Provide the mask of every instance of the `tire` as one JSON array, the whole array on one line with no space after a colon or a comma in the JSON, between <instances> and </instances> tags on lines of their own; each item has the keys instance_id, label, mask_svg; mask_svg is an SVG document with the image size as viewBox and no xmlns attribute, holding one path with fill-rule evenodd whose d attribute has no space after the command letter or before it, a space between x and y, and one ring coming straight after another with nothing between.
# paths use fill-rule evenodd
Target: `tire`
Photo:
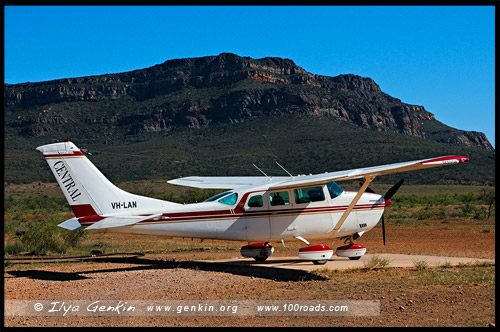
<instances>
[{"instance_id":1,"label":"tire","mask_svg":"<svg viewBox=\"0 0 500 332\"><path fill-rule=\"evenodd\" d=\"M358 256L354 257L349 257L350 260L358 260L362 257L361 256Z\"/></svg>"},{"instance_id":2,"label":"tire","mask_svg":"<svg viewBox=\"0 0 500 332\"><path fill-rule=\"evenodd\" d=\"M268 257L269 256L264 257L260 256L258 257L253 257L255 261L259 261L260 262L265 261Z\"/></svg>"},{"instance_id":3,"label":"tire","mask_svg":"<svg viewBox=\"0 0 500 332\"><path fill-rule=\"evenodd\" d=\"M312 261L314 263L312 264L318 265L322 265L326 264L328 260L316 260Z\"/></svg>"}]
</instances>

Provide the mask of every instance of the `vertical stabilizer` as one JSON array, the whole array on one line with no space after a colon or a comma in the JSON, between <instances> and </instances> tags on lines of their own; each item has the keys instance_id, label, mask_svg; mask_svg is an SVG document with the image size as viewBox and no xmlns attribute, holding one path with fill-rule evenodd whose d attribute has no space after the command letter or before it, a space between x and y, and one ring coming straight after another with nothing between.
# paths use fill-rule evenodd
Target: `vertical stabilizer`
<instances>
[{"instance_id":1,"label":"vertical stabilizer","mask_svg":"<svg viewBox=\"0 0 500 332\"><path fill-rule=\"evenodd\" d=\"M178 204L170 202L146 197L129 193L120 189L111 183L90 161L73 143L68 141L68 142L50 144L38 147L37 150L42 152L76 217L92 216L97 215L135 214L141 211L159 210L163 208L171 207Z\"/></svg>"}]
</instances>

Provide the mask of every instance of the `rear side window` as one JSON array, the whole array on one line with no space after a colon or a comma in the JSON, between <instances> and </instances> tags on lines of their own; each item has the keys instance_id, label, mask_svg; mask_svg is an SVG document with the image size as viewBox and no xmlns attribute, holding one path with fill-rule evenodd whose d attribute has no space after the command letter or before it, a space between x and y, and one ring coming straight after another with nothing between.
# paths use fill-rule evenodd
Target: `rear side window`
<instances>
[{"instance_id":1,"label":"rear side window","mask_svg":"<svg viewBox=\"0 0 500 332\"><path fill-rule=\"evenodd\" d=\"M290 204L288 192L286 191L282 191L284 192L274 192L270 194L270 202L271 206L288 205Z\"/></svg>"},{"instance_id":2,"label":"rear side window","mask_svg":"<svg viewBox=\"0 0 500 332\"><path fill-rule=\"evenodd\" d=\"M302 203L307 203L326 200L323 192L323 188L320 186L316 187L312 187L295 189L295 202L299 204Z\"/></svg>"},{"instance_id":3,"label":"rear side window","mask_svg":"<svg viewBox=\"0 0 500 332\"><path fill-rule=\"evenodd\" d=\"M248 206L251 207L262 207L263 205L263 200L262 195L256 195L251 197L250 197L248 202Z\"/></svg>"}]
</instances>

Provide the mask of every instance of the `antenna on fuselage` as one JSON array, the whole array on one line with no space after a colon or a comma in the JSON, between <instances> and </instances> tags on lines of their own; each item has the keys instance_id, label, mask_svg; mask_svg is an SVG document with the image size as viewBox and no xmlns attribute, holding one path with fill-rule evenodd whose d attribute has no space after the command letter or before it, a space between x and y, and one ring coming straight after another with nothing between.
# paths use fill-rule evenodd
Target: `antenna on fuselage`
<instances>
[{"instance_id":1,"label":"antenna on fuselage","mask_svg":"<svg viewBox=\"0 0 500 332\"><path fill-rule=\"evenodd\" d=\"M266 174L258 167L254 164L252 165L258 170L265 176L270 180L272 179Z\"/></svg>"},{"instance_id":2,"label":"antenna on fuselage","mask_svg":"<svg viewBox=\"0 0 500 332\"><path fill-rule=\"evenodd\" d=\"M276 161L274 162L281 168L294 180L294 176L290 173L281 165Z\"/></svg>"}]
</instances>

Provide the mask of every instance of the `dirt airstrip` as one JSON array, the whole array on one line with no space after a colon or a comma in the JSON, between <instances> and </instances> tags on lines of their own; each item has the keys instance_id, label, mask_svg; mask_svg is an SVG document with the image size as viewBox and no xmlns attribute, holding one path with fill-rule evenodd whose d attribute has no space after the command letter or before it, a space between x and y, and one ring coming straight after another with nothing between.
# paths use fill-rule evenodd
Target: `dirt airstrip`
<instances>
[{"instance_id":1,"label":"dirt airstrip","mask_svg":"<svg viewBox=\"0 0 500 332\"><path fill-rule=\"evenodd\" d=\"M181 239L163 239L158 237L105 234L87 240L99 241L108 245L107 253L111 253L111 248L122 251L124 245L142 252L98 256L58 258L50 260L22 257L7 257L4 275L5 301L26 300L45 304L49 301L88 301L118 301L134 303L138 301L166 302L173 301L225 301L229 303L245 301L288 301L292 303L321 300L335 301L356 300L377 301L380 310L378 314L365 316L307 315L302 314L269 316L249 315L245 316L189 315L110 315L95 313L84 315L65 315L43 316L35 314L24 316L4 316L4 326L39 326L172 326L249 327L268 326L308 327L363 326L495 326L495 264L464 264L456 267L448 264L438 267L419 266L404 268L362 268L346 270L322 269L313 272L300 270L263 267L256 264L252 266L231 266L205 262L209 260L233 258L239 256L239 246L246 244L233 242ZM417 225L392 226L387 229L387 246L382 245L380 228L373 229L356 242L367 246L369 254L394 253L495 259L495 235L494 222L485 222L433 220ZM275 256L295 256L302 243L287 243L287 248L276 242ZM169 250L161 253L160 247L183 248L179 251ZM343 244L336 242L326 244L334 246Z\"/></svg>"}]
</instances>

